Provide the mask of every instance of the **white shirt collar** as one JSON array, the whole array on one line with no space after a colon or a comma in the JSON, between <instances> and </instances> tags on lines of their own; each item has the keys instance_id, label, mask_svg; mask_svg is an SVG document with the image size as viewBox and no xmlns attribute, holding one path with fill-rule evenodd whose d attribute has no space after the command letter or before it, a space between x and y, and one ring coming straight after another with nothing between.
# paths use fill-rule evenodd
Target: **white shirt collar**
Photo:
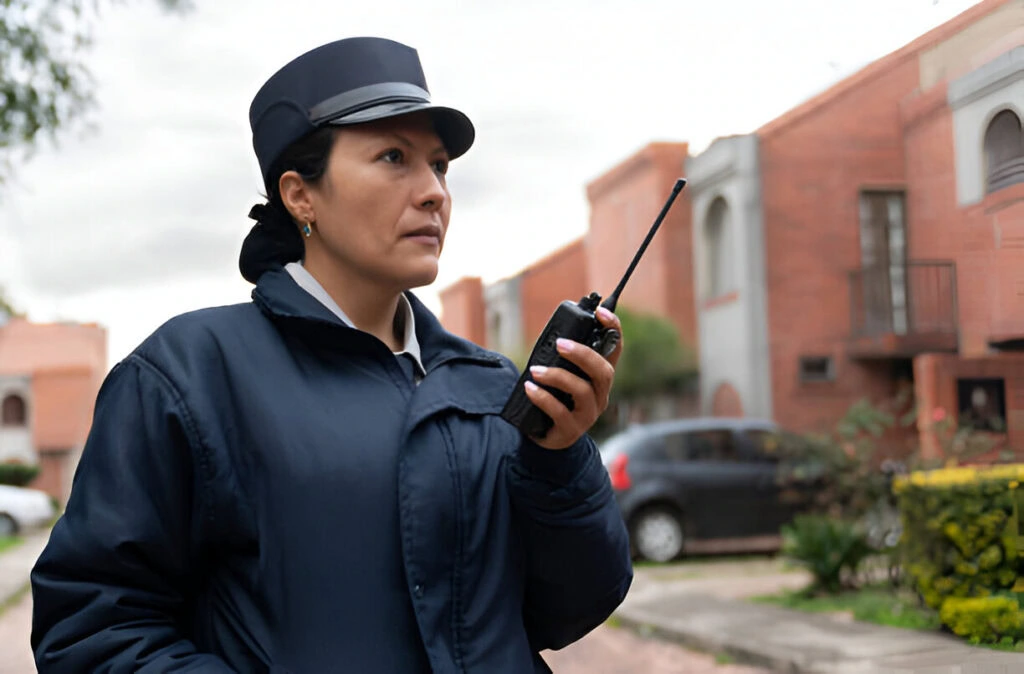
<instances>
[{"instance_id":1,"label":"white shirt collar","mask_svg":"<svg viewBox=\"0 0 1024 674\"><path fill-rule=\"evenodd\" d=\"M316 279L308 272L300 262L292 262L285 265L285 270L290 274L297 284L319 301L349 327L356 328L352 322ZM411 305L406 295L400 294L398 307L399 317L404 328L404 345L401 351L395 352L396 357L406 353L412 357L417 366L421 376L426 372L421 360L421 354L415 330L415 320Z\"/></svg>"}]
</instances>

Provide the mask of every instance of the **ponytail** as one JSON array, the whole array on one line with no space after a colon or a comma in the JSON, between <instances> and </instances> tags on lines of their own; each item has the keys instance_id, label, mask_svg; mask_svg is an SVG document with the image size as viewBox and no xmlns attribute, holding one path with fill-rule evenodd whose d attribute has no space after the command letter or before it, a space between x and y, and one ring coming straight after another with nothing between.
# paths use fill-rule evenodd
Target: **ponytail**
<instances>
[{"instance_id":1,"label":"ponytail","mask_svg":"<svg viewBox=\"0 0 1024 674\"><path fill-rule=\"evenodd\" d=\"M304 254L304 245L297 227L285 209L271 202L266 204L255 204L247 216L256 222L243 242L239 259L239 266L242 276L251 283L256 284L260 276L267 271L282 267L287 263L300 260Z\"/></svg>"}]
</instances>

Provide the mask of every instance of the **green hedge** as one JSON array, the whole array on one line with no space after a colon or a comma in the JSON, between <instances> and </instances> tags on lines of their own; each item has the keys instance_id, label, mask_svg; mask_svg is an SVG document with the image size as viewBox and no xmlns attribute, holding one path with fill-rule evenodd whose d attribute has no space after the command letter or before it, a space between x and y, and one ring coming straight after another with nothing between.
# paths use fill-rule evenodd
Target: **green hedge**
<instances>
[{"instance_id":1,"label":"green hedge","mask_svg":"<svg viewBox=\"0 0 1024 674\"><path fill-rule=\"evenodd\" d=\"M941 607L940 620L956 634L976 643L1013 643L1024 636L1024 612L1015 598L1009 597L992 596L992 597L958 598L948 598Z\"/></svg>"},{"instance_id":2,"label":"green hedge","mask_svg":"<svg viewBox=\"0 0 1024 674\"><path fill-rule=\"evenodd\" d=\"M1021 558L1019 500L1022 492L1019 487L1024 478L1024 464L986 468L963 467L916 473L897 480L894 485L903 523L902 552L907 573L926 604L939 612L943 623L958 634L973 641L992 642L1007 637L1024 638L1019 627L1024 621L1016 591Z\"/></svg>"},{"instance_id":3,"label":"green hedge","mask_svg":"<svg viewBox=\"0 0 1024 674\"><path fill-rule=\"evenodd\" d=\"M18 486L25 486L29 484L38 476L41 468L37 465L29 465L17 463L4 463L0 465L0 484Z\"/></svg>"}]
</instances>

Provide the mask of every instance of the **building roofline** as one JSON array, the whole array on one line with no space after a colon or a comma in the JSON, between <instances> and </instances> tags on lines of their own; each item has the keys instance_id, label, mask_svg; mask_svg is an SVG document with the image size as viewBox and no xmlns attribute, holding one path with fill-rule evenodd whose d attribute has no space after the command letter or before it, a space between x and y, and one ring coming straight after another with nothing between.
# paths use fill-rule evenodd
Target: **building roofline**
<instances>
[{"instance_id":1,"label":"building roofline","mask_svg":"<svg viewBox=\"0 0 1024 674\"><path fill-rule=\"evenodd\" d=\"M887 73L897 63L912 57L961 31L965 27L990 14L1015 0L983 0L978 3L894 51L880 57L822 91L761 126L754 133L761 136L774 134L848 93L865 82Z\"/></svg>"},{"instance_id":2,"label":"building roofline","mask_svg":"<svg viewBox=\"0 0 1024 674\"><path fill-rule=\"evenodd\" d=\"M471 275L468 275L460 277L446 286L438 290L438 295L441 296L468 284L477 283L482 284L482 278L479 276Z\"/></svg>"},{"instance_id":3,"label":"building roofline","mask_svg":"<svg viewBox=\"0 0 1024 674\"><path fill-rule=\"evenodd\" d=\"M680 154L684 163L689 151L689 143L685 141L652 141L586 184L586 195L591 202L603 196L619 184L635 171L657 161L666 155Z\"/></svg>"},{"instance_id":4,"label":"building roofline","mask_svg":"<svg viewBox=\"0 0 1024 674\"><path fill-rule=\"evenodd\" d=\"M540 268L549 264L558 258L573 252L572 249L583 246L585 242L585 235L576 238L529 264L511 277L522 277L536 271Z\"/></svg>"}]
</instances>

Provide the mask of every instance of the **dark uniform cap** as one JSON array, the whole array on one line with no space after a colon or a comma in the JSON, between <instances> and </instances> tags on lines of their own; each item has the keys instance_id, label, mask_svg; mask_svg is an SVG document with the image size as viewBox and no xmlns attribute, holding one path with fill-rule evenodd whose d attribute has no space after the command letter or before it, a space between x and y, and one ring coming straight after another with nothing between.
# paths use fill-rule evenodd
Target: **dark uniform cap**
<instances>
[{"instance_id":1,"label":"dark uniform cap","mask_svg":"<svg viewBox=\"0 0 1024 674\"><path fill-rule=\"evenodd\" d=\"M254 147L265 184L269 182L269 173L274 162L289 145L321 127L328 125L350 125L425 110L430 111L437 132L452 159L464 154L473 144L475 131L469 118L458 110L433 104L416 50L400 43L382 38L361 37L339 40L316 48L298 57L277 71L259 90L250 107L249 115Z\"/></svg>"}]
</instances>

